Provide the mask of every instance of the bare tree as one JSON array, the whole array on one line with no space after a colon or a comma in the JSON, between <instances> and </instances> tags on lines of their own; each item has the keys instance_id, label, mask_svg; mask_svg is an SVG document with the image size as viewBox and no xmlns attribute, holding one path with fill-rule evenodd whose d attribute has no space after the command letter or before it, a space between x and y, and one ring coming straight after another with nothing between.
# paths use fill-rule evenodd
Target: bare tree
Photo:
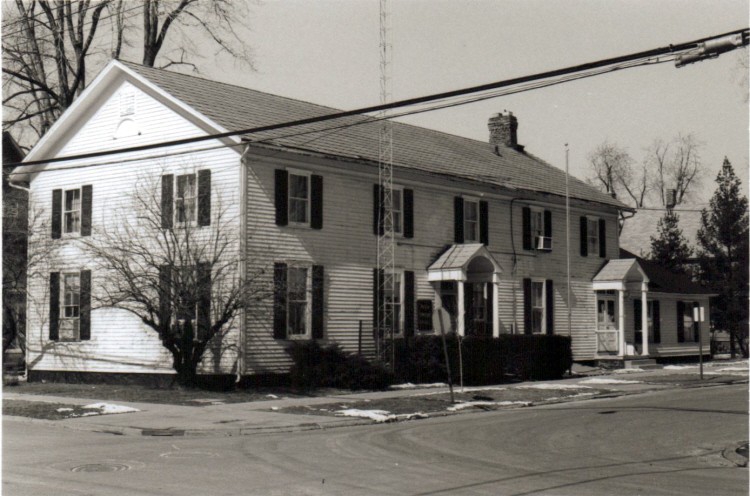
<instances>
[{"instance_id":1,"label":"bare tree","mask_svg":"<svg viewBox=\"0 0 750 496\"><path fill-rule=\"evenodd\" d=\"M123 309L138 317L145 325L157 334L163 346L171 353L178 383L189 388L196 385L197 369L207 349L223 338L242 309L263 305L273 292L261 268L247 277L240 273L246 254L240 253L238 218L229 214L229 210L221 201L221 192L214 190L209 226L197 227L196 216L203 215L186 201L175 201L174 227L166 227L160 186L156 178L142 177L130 198L131 202L118 217L83 241L86 251L93 256L98 277L92 293L92 306Z\"/></svg>"},{"instance_id":2,"label":"bare tree","mask_svg":"<svg viewBox=\"0 0 750 496\"><path fill-rule=\"evenodd\" d=\"M605 141L589 154L589 164L594 176L592 182L602 187L603 190L614 197L622 199L631 203L638 207L643 207L649 188L647 169L644 165L638 169L634 168L632 159L626 150L615 144Z\"/></svg>"},{"instance_id":3,"label":"bare tree","mask_svg":"<svg viewBox=\"0 0 750 496\"><path fill-rule=\"evenodd\" d=\"M236 26L246 23L249 18L246 3L227 0L200 2L196 0L144 0L129 2L118 0L17 0L5 4L2 45L3 53L4 129L14 126L32 130L35 137L41 137L84 90L91 75L100 70L111 57L132 56L131 51L139 46L133 41L136 34L134 26L139 16L143 18L143 64L156 67L159 57L163 59L162 67L179 64L198 69L194 61L198 42L207 38L223 51L252 66L251 51L235 32ZM180 41L170 48L168 41L175 30Z\"/></svg>"},{"instance_id":4,"label":"bare tree","mask_svg":"<svg viewBox=\"0 0 750 496\"><path fill-rule=\"evenodd\" d=\"M655 140L647 152L646 163L653 174L654 190L662 206L667 206L667 190L674 189L676 193L676 205L681 204L690 198L693 191L699 186L703 171L699 152L701 144L692 134L679 135L670 142L659 139Z\"/></svg>"}]
</instances>

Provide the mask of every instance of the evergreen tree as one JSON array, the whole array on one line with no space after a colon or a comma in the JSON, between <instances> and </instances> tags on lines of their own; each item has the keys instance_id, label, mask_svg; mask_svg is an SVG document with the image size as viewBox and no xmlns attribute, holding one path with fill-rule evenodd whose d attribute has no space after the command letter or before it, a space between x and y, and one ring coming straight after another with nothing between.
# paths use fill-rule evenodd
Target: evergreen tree
<instances>
[{"instance_id":1,"label":"evergreen tree","mask_svg":"<svg viewBox=\"0 0 750 496\"><path fill-rule=\"evenodd\" d=\"M698 232L698 240L700 248L701 280L711 287L719 296L712 299L711 306L712 321L717 329L729 331L732 356L736 355L736 347L738 343L744 357L748 356L747 342L748 294L748 230L748 200L741 192L741 183L735 174L730 161L725 158L722 169L716 180L718 187L710 201L710 208L702 210L701 227Z\"/></svg>"},{"instance_id":2,"label":"evergreen tree","mask_svg":"<svg viewBox=\"0 0 750 496\"><path fill-rule=\"evenodd\" d=\"M675 212L667 211L661 220L659 220L657 227L658 237L651 236L651 259L674 272L681 273L687 273L687 264L692 254L692 248L689 247L681 229L678 227L679 217Z\"/></svg>"}]
</instances>

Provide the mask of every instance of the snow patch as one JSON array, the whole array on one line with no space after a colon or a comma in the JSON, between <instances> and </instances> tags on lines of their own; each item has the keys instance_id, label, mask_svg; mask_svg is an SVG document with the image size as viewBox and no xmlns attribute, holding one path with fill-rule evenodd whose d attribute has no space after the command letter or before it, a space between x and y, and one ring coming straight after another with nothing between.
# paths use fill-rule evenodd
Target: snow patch
<instances>
[{"instance_id":1,"label":"snow patch","mask_svg":"<svg viewBox=\"0 0 750 496\"><path fill-rule=\"evenodd\" d=\"M61 413L64 412L68 412L73 411L73 408L60 408L56 409L56 411Z\"/></svg>"},{"instance_id":2,"label":"snow patch","mask_svg":"<svg viewBox=\"0 0 750 496\"><path fill-rule=\"evenodd\" d=\"M534 384L518 386L517 389L532 389L555 390L562 390L585 389L590 389L590 386L584 386L576 384L559 384L541 383L539 384Z\"/></svg>"},{"instance_id":3,"label":"snow patch","mask_svg":"<svg viewBox=\"0 0 750 496\"><path fill-rule=\"evenodd\" d=\"M635 384L642 383L642 381L628 380L619 379L603 378L592 378L581 381L582 384L626 384Z\"/></svg>"},{"instance_id":4,"label":"snow patch","mask_svg":"<svg viewBox=\"0 0 750 496\"><path fill-rule=\"evenodd\" d=\"M337 416L341 416L361 418L368 418L377 422L388 422L396 420L396 416L385 410L371 410L349 409L342 410L339 410L335 412Z\"/></svg>"},{"instance_id":5,"label":"snow patch","mask_svg":"<svg viewBox=\"0 0 750 496\"><path fill-rule=\"evenodd\" d=\"M748 368L746 367L726 367L717 369L715 370L719 371L735 371L748 372Z\"/></svg>"},{"instance_id":6,"label":"snow patch","mask_svg":"<svg viewBox=\"0 0 750 496\"><path fill-rule=\"evenodd\" d=\"M531 405L531 402L521 401L501 401L497 402L487 401L473 401L469 402L465 402L456 404L447 408L448 411L459 411L468 408L478 407L485 406L509 406L514 405L527 406Z\"/></svg>"},{"instance_id":7,"label":"snow patch","mask_svg":"<svg viewBox=\"0 0 750 496\"><path fill-rule=\"evenodd\" d=\"M662 368L665 370L683 370L697 368L697 366L687 365L667 365Z\"/></svg>"},{"instance_id":8,"label":"snow patch","mask_svg":"<svg viewBox=\"0 0 750 496\"><path fill-rule=\"evenodd\" d=\"M636 367L632 368L617 369L612 372L615 374L624 374L640 372L644 372L644 369Z\"/></svg>"},{"instance_id":9,"label":"snow patch","mask_svg":"<svg viewBox=\"0 0 750 496\"><path fill-rule=\"evenodd\" d=\"M416 389L435 388L448 387L447 383L432 383L422 384L404 383L390 386L390 389L402 390L405 389Z\"/></svg>"},{"instance_id":10,"label":"snow patch","mask_svg":"<svg viewBox=\"0 0 750 496\"><path fill-rule=\"evenodd\" d=\"M86 405L81 408L86 409L92 409L101 410L98 412L89 412L82 415L84 416L102 414L114 414L136 412L140 411L140 410L130 407L119 405L104 403L93 403L95 404Z\"/></svg>"},{"instance_id":11,"label":"snow patch","mask_svg":"<svg viewBox=\"0 0 750 496\"><path fill-rule=\"evenodd\" d=\"M277 395L273 394L267 394L266 397L272 399L278 399L279 397Z\"/></svg>"}]
</instances>

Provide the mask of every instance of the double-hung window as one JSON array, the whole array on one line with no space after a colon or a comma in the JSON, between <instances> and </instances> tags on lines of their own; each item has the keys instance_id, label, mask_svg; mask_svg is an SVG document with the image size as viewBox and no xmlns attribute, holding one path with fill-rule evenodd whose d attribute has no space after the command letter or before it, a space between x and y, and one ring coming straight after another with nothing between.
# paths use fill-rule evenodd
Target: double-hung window
<instances>
[{"instance_id":1,"label":"double-hung window","mask_svg":"<svg viewBox=\"0 0 750 496\"><path fill-rule=\"evenodd\" d=\"M545 301L545 292L544 281L531 281L531 331L535 334L544 334L546 330L545 328L546 324L545 312L546 308Z\"/></svg>"},{"instance_id":2,"label":"double-hung window","mask_svg":"<svg viewBox=\"0 0 750 496\"><path fill-rule=\"evenodd\" d=\"M534 242L534 248L538 248L539 244L538 239L544 236L544 210L531 209L531 228L532 238Z\"/></svg>"},{"instance_id":3,"label":"double-hung window","mask_svg":"<svg viewBox=\"0 0 750 496\"><path fill-rule=\"evenodd\" d=\"M81 292L80 277L80 273L62 273L62 289L61 293L62 305L62 317L60 320L60 339L66 341L73 341L78 340L79 336L80 318L80 296Z\"/></svg>"},{"instance_id":4,"label":"double-hung window","mask_svg":"<svg viewBox=\"0 0 750 496\"><path fill-rule=\"evenodd\" d=\"M290 171L288 180L289 188L288 192L289 224L307 225L310 221L310 176L306 174L301 174Z\"/></svg>"},{"instance_id":5,"label":"double-hung window","mask_svg":"<svg viewBox=\"0 0 750 496\"><path fill-rule=\"evenodd\" d=\"M392 191L392 203L393 225L393 230L396 235L403 235L403 216L404 212L403 193L403 189L396 187L394 187Z\"/></svg>"},{"instance_id":6,"label":"double-hung window","mask_svg":"<svg viewBox=\"0 0 750 496\"><path fill-rule=\"evenodd\" d=\"M73 233L80 233L81 223L81 189L73 189L64 191L64 233L68 234Z\"/></svg>"},{"instance_id":7,"label":"double-hung window","mask_svg":"<svg viewBox=\"0 0 750 496\"><path fill-rule=\"evenodd\" d=\"M310 272L307 267L292 267L288 268L287 279L287 335L289 338L309 336L310 330L310 315L309 278Z\"/></svg>"},{"instance_id":8,"label":"double-hung window","mask_svg":"<svg viewBox=\"0 0 750 496\"><path fill-rule=\"evenodd\" d=\"M597 330L613 330L617 329L616 314L616 307L615 292L611 290L605 291L597 291Z\"/></svg>"},{"instance_id":9,"label":"double-hung window","mask_svg":"<svg viewBox=\"0 0 750 496\"><path fill-rule=\"evenodd\" d=\"M176 178L175 212L177 225L187 225L194 222L196 218L196 205L197 201L196 186L196 174L187 174L177 176Z\"/></svg>"},{"instance_id":10,"label":"double-hung window","mask_svg":"<svg viewBox=\"0 0 750 496\"><path fill-rule=\"evenodd\" d=\"M599 253L599 224L598 219L594 218L587 218L587 231L588 253L595 254Z\"/></svg>"},{"instance_id":11,"label":"double-hung window","mask_svg":"<svg viewBox=\"0 0 750 496\"><path fill-rule=\"evenodd\" d=\"M463 204L464 220L464 242L479 242L479 230L480 226L479 205L479 201L473 200L465 199Z\"/></svg>"},{"instance_id":12,"label":"double-hung window","mask_svg":"<svg viewBox=\"0 0 750 496\"><path fill-rule=\"evenodd\" d=\"M385 307L386 336L390 335L391 328L394 335L401 335L403 328L403 317L402 304L404 297L403 273L399 272L392 272L392 284L384 284L383 295Z\"/></svg>"}]
</instances>

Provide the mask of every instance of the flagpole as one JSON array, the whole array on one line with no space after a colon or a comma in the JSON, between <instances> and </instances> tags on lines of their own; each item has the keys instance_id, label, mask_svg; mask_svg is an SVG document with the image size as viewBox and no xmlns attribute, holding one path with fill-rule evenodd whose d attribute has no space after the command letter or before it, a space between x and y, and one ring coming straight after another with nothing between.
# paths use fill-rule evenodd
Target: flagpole
<instances>
[{"instance_id":1,"label":"flagpole","mask_svg":"<svg viewBox=\"0 0 750 496\"><path fill-rule=\"evenodd\" d=\"M565 143L565 170L566 200L566 253L567 275L567 312L568 336L571 337L572 325L571 327L572 313L571 288L570 273L570 213L569 190L569 152L568 143Z\"/></svg>"}]
</instances>

